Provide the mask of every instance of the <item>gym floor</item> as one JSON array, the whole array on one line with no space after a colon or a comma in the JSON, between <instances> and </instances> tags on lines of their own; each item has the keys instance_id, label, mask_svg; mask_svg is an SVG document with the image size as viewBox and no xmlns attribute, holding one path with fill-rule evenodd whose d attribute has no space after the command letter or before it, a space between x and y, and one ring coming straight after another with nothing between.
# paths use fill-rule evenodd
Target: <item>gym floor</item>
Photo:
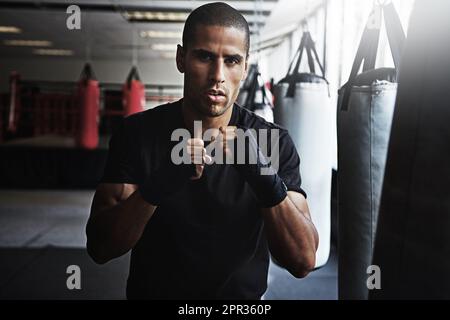
<instances>
[{"instance_id":1,"label":"gym floor","mask_svg":"<svg viewBox=\"0 0 450 320\"><path fill-rule=\"evenodd\" d=\"M86 239L84 229L88 217L93 191L64 191L42 190L36 191L0 190L0 299L124 299L129 259L128 254L101 266L95 264L89 257L85 249ZM304 279L296 279L283 269L271 264L269 270L268 289L263 299L291 299L332 300L337 299L337 265L336 250L333 249L327 264ZM78 265L81 271L81 290L68 290L66 284L67 276L66 270L69 265Z\"/></svg>"}]
</instances>

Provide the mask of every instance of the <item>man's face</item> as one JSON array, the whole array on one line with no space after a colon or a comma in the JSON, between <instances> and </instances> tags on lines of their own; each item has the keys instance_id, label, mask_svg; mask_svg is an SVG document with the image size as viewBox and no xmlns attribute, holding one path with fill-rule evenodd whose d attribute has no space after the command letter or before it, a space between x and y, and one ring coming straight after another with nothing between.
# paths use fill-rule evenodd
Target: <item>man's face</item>
<instances>
[{"instance_id":1,"label":"man's face","mask_svg":"<svg viewBox=\"0 0 450 320\"><path fill-rule=\"evenodd\" d=\"M231 27L198 25L195 34L195 38L187 48L178 47L177 54L177 64L178 70L184 74L184 98L188 105L205 116L214 117L222 115L235 101L239 92L240 81L244 79L247 73L246 44L246 39L244 31Z\"/></svg>"}]
</instances>

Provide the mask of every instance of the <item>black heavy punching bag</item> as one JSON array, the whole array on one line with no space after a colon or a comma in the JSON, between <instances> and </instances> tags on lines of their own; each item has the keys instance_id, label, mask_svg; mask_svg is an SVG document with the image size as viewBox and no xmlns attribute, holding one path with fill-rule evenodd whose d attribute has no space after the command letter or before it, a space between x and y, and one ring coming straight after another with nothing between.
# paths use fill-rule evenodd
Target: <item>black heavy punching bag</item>
<instances>
[{"instance_id":1,"label":"black heavy punching bag","mask_svg":"<svg viewBox=\"0 0 450 320\"><path fill-rule=\"evenodd\" d=\"M392 3L385 5L376 4L369 18L360 43L349 79L339 93L338 119L337 123L338 141L338 177L337 181L338 201L338 254L339 258L338 273L338 291L339 299L368 299L367 271L372 261L379 207L386 159L389 143L389 138L397 91L397 79L405 37L400 20ZM375 68L380 33L383 19L388 37L395 68ZM359 74L360 65L363 64L363 72Z\"/></svg>"},{"instance_id":2,"label":"black heavy punching bag","mask_svg":"<svg viewBox=\"0 0 450 320\"><path fill-rule=\"evenodd\" d=\"M262 117L267 121L273 123L274 118L272 108L273 108L272 95L269 90L265 86L264 81L263 81L257 65L253 64L249 66L249 70L248 75L240 91L237 101L238 103L258 115Z\"/></svg>"},{"instance_id":3,"label":"black heavy punching bag","mask_svg":"<svg viewBox=\"0 0 450 320\"><path fill-rule=\"evenodd\" d=\"M379 266L381 289L370 290L370 299L450 299L450 35L450 20L448 16L450 9L450 0L418 0L413 11L400 74L396 109L394 114L384 180L374 253L373 264Z\"/></svg>"}]
</instances>

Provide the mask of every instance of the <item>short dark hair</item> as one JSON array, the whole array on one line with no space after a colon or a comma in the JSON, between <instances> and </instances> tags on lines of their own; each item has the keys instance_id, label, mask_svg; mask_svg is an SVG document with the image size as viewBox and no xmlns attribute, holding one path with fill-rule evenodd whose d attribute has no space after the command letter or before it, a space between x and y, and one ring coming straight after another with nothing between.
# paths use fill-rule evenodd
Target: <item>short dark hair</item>
<instances>
[{"instance_id":1,"label":"short dark hair","mask_svg":"<svg viewBox=\"0 0 450 320\"><path fill-rule=\"evenodd\" d=\"M214 26L233 27L245 32L245 47L247 55L248 55L250 43L250 34L248 22L246 20L240 12L224 2L216 2L207 4L201 6L192 11L186 20L182 36L183 46L187 46L194 40L196 28L198 25L209 26Z\"/></svg>"}]
</instances>

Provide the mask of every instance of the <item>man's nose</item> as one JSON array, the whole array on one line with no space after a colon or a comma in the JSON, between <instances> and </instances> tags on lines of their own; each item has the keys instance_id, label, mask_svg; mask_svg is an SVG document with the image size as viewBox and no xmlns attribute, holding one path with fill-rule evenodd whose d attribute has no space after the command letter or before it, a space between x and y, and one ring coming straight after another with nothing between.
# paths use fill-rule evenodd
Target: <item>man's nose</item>
<instances>
[{"instance_id":1,"label":"man's nose","mask_svg":"<svg viewBox=\"0 0 450 320\"><path fill-rule=\"evenodd\" d=\"M215 83L223 83L225 80L224 71L224 66L223 62L219 59L213 63L211 67L210 74L210 80L214 82Z\"/></svg>"}]
</instances>

